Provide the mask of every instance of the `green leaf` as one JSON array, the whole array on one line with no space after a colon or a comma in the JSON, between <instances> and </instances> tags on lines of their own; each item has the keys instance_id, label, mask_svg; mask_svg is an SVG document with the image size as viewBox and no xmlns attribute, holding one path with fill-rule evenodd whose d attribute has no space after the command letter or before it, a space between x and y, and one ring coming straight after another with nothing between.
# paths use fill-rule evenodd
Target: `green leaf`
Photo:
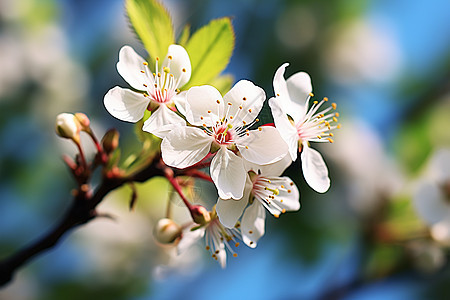
<instances>
[{"instance_id":1,"label":"green leaf","mask_svg":"<svg viewBox=\"0 0 450 300\"><path fill-rule=\"evenodd\" d=\"M187 43L190 35L190 29L191 29L190 25L186 25L181 33L179 38L178 40L178 44L184 47Z\"/></svg>"},{"instance_id":2,"label":"green leaf","mask_svg":"<svg viewBox=\"0 0 450 300\"><path fill-rule=\"evenodd\" d=\"M234 78L232 75L228 74L224 75L222 75L215 78L208 83L218 89L221 93L223 95L227 93L231 88L234 80Z\"/></svg>"},{"instance_id":3,"label":"green leaf","mask_svg":"<svg viewBox=\"0 0 450 300\"><path fill-rule=\"evenodd\" d=\"M235 41L234 33L230 18L222 18L213 20L208 24L196 31L186 45L186 49L190 57L192 68L192 73L190 81L187 84L184 89L186 89L193 86L207 84L221 72L225 69L231 57Z\"/></svg>"},{"instance_id":4,"label":"green leaf","mask_svg":"<svg viewBox=\"0 0 450 300\"><path fill-rule=\"evenodd\" d=\"M170 45L175 43L174 31L171 19L169 14L165 7L161 3L156 0L126 0L126 9L131 23L136 33L151 57L154 59L157 57L164 57L166 54Z\"/></svg>"}]
</instances>

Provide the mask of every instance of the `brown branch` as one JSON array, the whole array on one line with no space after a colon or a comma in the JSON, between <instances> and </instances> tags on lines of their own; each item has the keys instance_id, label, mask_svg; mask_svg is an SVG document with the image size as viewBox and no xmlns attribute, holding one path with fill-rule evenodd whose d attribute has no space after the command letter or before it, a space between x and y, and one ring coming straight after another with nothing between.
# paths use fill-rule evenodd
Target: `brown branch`
<instances>
[{"instance_id":1,"label":"brown branch","mask_svg":"<svg viewBox=\"0 0 450 300\"><path fill-rule=\"evenodd\" d=\"M168 167L165 165L157 157L150 162L148 166L134 174L124 177L116 177L112 178L104 177L101 183L97 188L93 195L88 192L78 192L73 198L71 206L62 219L48 232L40 238L19 250L0 262L0 287L5 285L11 281L15 272L32 258L55 246L67 232L79 226L88 222L97 216L95 209L108 193L128 182L143 182L155 176L164 176L164 172ZM182 174L181 170L173 170Z\"/></svg>"}]
</instances>

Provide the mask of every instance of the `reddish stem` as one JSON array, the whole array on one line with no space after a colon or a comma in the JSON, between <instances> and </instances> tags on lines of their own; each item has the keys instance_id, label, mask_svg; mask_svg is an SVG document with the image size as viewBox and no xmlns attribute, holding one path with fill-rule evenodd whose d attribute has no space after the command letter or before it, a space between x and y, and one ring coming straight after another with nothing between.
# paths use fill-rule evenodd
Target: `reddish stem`
<instances>
[{"instance_id":1,"label":"reddish stem","mask_svg":"<svg viewBox=\"0 0 450 300\"><path fill-rule=\"evenodd\" d=\"M201 171L197 169L194 169L186 171L186 175L189 176L196 178L202 179L211 182L213 182L212 178L206 173Z\"/></svg>"}]
</instances>

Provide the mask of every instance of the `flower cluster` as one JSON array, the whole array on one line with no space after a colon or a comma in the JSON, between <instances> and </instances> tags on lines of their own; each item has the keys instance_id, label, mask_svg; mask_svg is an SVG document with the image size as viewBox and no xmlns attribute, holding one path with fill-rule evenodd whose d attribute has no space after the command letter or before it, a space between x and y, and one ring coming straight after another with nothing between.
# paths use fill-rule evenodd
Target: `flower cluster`
<instances>
[{"instance_id":1,"label":"flower cluster","mask_svg":"<svg viewBox=\"0 0 450 300\"><path fill-rule=\"evenodd\" d=\"M224 268L226 261L226 250L237 256L233 248L238 246L241 240L248 246L254 248L265 231L266 210L277 218L287 211L295 211L300 208L299 191L293 180L281 175L300 153L304 178L313 189L321 193L326 192L330 185L327 166L319 152L310 147L310 142L333 142L333 130L340 127L337 121L336 103L324 108L328 98L310 103L313 96L311 80L307 73L298 72L285 81L284 73L288 63L284 64L276 71L273 82L275 96L268 101L275 124L262 124L258 118L266 100L266 93L262 88L247 80L239 80L224 96L212 85L195 86L183 91L185 84L189 82L192 70L187 51L181 45L171 45L163 62L157 56L153 68L129 46L123 46L119 53L118 72L134 90L114 87L104 96L104 104L109 113L122 121L135 122L144 119L142 129L162 139L160 150L162 161L168 168L190 170L193 177L206 179L214 183L219 197L210 212L200 205L194 205L184 196L182 188L171 172L167 177L174 188L180 195L190 212L193 222L181 227L164 217L163 221L177 228L175 237L170 230L170 238L163 239L167 234L167 226L161 226L161 232L155 232L158 241L165 240L177 245L179 252L202 237L206 239L207 248ZM146 110L151 112L150 118L144 118ZM201 171L209 167L209 174Z\"/></svg>"}]
</instances>

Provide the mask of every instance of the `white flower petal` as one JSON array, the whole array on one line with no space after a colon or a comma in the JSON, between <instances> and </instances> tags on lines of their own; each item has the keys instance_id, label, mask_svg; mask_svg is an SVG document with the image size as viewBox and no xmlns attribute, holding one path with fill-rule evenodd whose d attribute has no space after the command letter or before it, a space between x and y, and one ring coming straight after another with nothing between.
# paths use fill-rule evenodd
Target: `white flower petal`
<instances>
[{"instance_id":1,"label":"white flower petal","mask_svg":"<svg viewBox=\"0 0 450 300\"><path fill-rule=\"evenodd\" d=\"M194 244L204 236L205 232L205 228L204 227L193 231L189 230L193 227L197 225L198 224L192 224L191 226L187 226L183 231L182 234L181 239L177 245L177 254L179 255L183 253Z\"/></svg>"},{"instance_id":2,"label":"white flower petal","mask_svg":"<svg viewBox=\"0 0 450 300\"><path fill-rule=\"evenodd\" d=\"M120 120L130 122L137 122L143 117L148 105L150 100L143 96L143 94L137 93L132 91L128 89L124 89L116 86L108 91L104 98L104 105L107 110L111 115Z\"/></svg>"},{"instance_id":3,"label":"white flower petal","mask_svg":"<svg viewBox=\"0 0 450 300\"><path fill-rule=\"evenodd\" d=\"M257 171L259 170L262 175L266 177L271 176L279 176L284 172L286 168L290 166L292 162L290 155L285 155L282 159L274 163L263 165L252 163L246 160L244 160L244 165L246 170L248 171L253 170L256 174L260 173Z\"/></svg>"},{"instance_id":4,"label":"white flower petal","mask_svg":"<svg viewBox=\"0 0 450 300\"><path fill-rule=\"evenodd\" d=\"M236 225L236 223L241 216L244 210L248 203L249 197L252 190L252 184L247 175L246 186L245 184L244 193L243 197L237 200L233 199L223 199L219 198L216 207L216 211L220 221L225 227L232 228Z\"/></svg>"},{"instance_id":5,"label":"white flower petal","mask_svg":"<svg viewBox=\"0 0 450 300\"><path fill-rule=\"evenodd\" d=\"M183 118L182 118L170 109L165 105L160 105L151 115L145 122L142 129L145 131L153 134L160 138L164 138L170 131L173 127L177 125L184 126L187 124L186 123Z\"/></svg>"},{"instance_id":6,"label":"white flower petal","mask_svg":"<svg viewBox=\"0 0 450 300\"><path fill-rule=\"evenodd\" d=\"M278 206L282 209L286 209L286 211L296 211L300 209L300 203L299 201L300 195L299 191L297 187L289 177L267 177L271 182L279 186L283 185L286 188L279 188L279 194L274 197L276 201Z\"/></svg>"},{"instance_id":7,"label":"white flower petal","mask_svg":"<svg viewBox=\"0 0 450 300\"><path fill-rule=\"evenodd\" d=\"M309 95L312 91L312 85L310 76L304 72L299 72L289 77L286 82L290 100L291 100L287 108L288 110L288 114L291 115L296 123L302 121L306 115L307 105L307 100L310 96Z\"/></svg>"},{"instance_id":8,"label":"white flower petal","mask_svg":"<svg viewBox=\"0 0 450 300\"><path fill-rule=\"evenodd\" d=\"M190 80L192 70L190 61L189 56L186 50L182 46L173 44L169 46L168 53L163 63L163 66L169 66L171 74L172 73L176 81L180 80L180 81L176 88L180 88L186 84ZM168 55L172 57L172 60L168 59Z\"/></svg>"},{"instance_id":9,"label":"white flower petal","mask_svg":"<svg viewBox=\"0 0 450 300\"><path fill-rule=\"evenodd\" d=\"M295 127L289 120L286 114L280 107L278 101L280 99L274 98L269 99L269 105L271 109L274 120L275 125L284 141L286 142L289 148L289 151L292 161L296 161L298 154L298 136L297 131Z\"/></svg>"},{"instance_id":10,"label":"white flower petal","mask_svg":"<svg viewBox=\"0 0 450 300\"><path fill-rule=\"evenodd\" d=\"M236 144L243 158L254 163L263 165L275 162L281 159L288 154L288 147L287 145L276 128L271 126L263 126L258 129L250 131L245 135L236 140Z\"/></svg>"},{"instance_id":11,"label":"white flower petal","mask_svg":"<svg viewBox=\"0 0 450 300\"><path fill-rule=\"evenodd\" d=\"M265 230L265 215L266 215L264 207L258 201L254 201L245 211L242 218L241 223L241 231L243 240L245 244L252 248L255 248L260 237L264 236Z\"/></svg>"},{"instance_id":12,"label":"white flower petal","mask_svg":"<svg viewBox=\"0 0 450 300\"><path fill-rule=\"evenodd\" d=\"M200 161L209 153L212 140L209 136L200 129L192 127L182 126L176 126L166 135L161 144L161 153L164 163L172 167L181 168L186 168Z\"/></svg>"},{"instance_id":13,"label":"white flower petal","mask_svg":"<svg viewBox=\"0 0 450 300\"><path fill-rule=\"evenodd\" d=\"M322 157L319 152L311 148L305 143L302 150L301 155L301 159L304 178L311 188L320 193L324 193L329 189L330 185L330 180L328 176L328 170L326 165Z\"/></svg>"},{"instance_id":14,"label":"white flower petal","mask_svg":"<svg viewBox=\"0 0 450 300\"><path fill-rule=\"evenodd\" d=\"M145 90L144 85L149 81L146 75L140 72L145 69L143 64L145 61L141 56L136 53L132 47L125 45L120 49L119 54L119 60L116 66L118 72L123 78L126 81L134 88L138 90Z\"/></svg>"},{"instance_id":15,"label":"white flower petal","mask_svg":"<svg viewBox=\"0 0 450 300\"><path fill-rule=\"evenodd\" d=\"M242 123L247 124L253 121L257 117L263 106L266 96L263 89L255 85L251 81L245 80L239 80L223 98L228 107L226 107L227 110L226 117L232 124L236 124L242 127Z\"/></svg>"},{"instance_id":16,"label":"white flower petal","mask_svg":"<svg viewBox=\"0 0 450 300\"><path fill-rule=\"evenodd\" d=\"M283 63L277 70L274 76L273 82L273 86L276 97L281 97L284 101L288 101L289 99L289 92L288 92L286 80L284 79L284 75L286 67L290 65L287 63ZM284 106L282 106L283 111L284 110Z\"/></svg>"},{"instance_id":17,"label":"white flower petal","mask_svg":"<svg viewBox=\"0 0 450 300\"><path fill-rule=\"evenodd\" d=\"M180 113L184 116L186 116L186 99L187 91L183 91L173 96L172 100L176 106L177 109L179 113Z\"/></svg>"},{"instance_id":18,"label":"white flower petal","mask_svg":"<svg viewBox=\"0 0 450 300\"><path fill-rule=\"evenodd\" d=\"M186 97L186 117L189 123L197 126L201 126L205 124L209 127L215 124L216 120L219 120L224 114L224 101L219 91L215 88L211 86L207 85L202 85L204 86L193 87L188 90Z\"/></svg>"},{"instance_id":19,"label":"white flower petal","mask_svg":"<svg viewBox=\"0 0 450 300\"><path fill-rule=\"evenodd\" d=\"M242 198L247 174L244 167L242 158L237 156L232 152L223 147L222 147L211 161L210 170L211 177L218 190L219 197L223 199L230 199L228 198L238 199Z\"/></svg>"}]
</instances>

